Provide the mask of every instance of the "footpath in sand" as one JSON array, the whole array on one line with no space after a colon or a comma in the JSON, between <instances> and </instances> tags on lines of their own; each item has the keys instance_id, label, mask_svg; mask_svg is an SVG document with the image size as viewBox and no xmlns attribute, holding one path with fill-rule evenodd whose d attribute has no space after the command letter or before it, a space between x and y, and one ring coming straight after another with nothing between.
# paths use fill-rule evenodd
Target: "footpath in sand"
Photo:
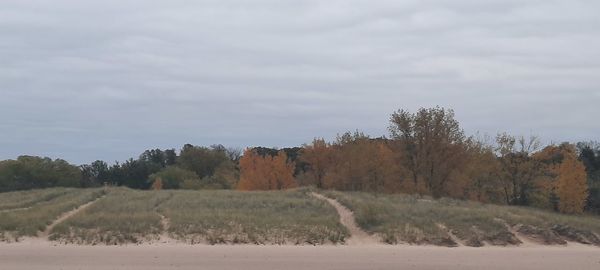
<instances>
[{"instance_id":1,"label":"footpath in sand","mask_svg":"<svg viewBox=\"0 0 600 270\"><path fill-rule=\"evenodd\" d=\"M54 221L48 226L46 227L44 231L38 233L38 237L41 238L48 238L48 237L53 229L55 227L65 221L71 217L84 210L105 196L103 195L85 204L81 205L75 209L72 210L68 212L64 213Z\"/></svg>"},{"instance_id":2,"label":"footpath in sand","mask_svg":"<svg viewBox=\"0 0 600 270\"><path fill-rule=\"evenodd\" d=\"M326 201L334 207L338 213L340 217L340 223L347 228L351 235L349 239L345 240L347 245L371 245L382 244L377 237L371 235L366 232L359 227L356 223L355 218L353 212L341 204L336 200L329 198L317 193L313 192L312 195L317 198Z\"/></svg>"}]
</instances>

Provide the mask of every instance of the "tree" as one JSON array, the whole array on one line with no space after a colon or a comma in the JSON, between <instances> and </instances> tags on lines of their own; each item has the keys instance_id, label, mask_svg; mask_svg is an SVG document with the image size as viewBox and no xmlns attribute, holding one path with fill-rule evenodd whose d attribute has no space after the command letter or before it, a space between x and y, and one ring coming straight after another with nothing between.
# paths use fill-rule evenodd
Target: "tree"
<instances>
[{"instance_id":1,"label":"tree","mask_svg":"<svg viewBox=\"0 0 600 270\"><path fill-rule=\"evenodd\" d=\"M202 178L213 175L218 167L225 162L231 162L227 155L226 149L223 146L217 145L211 148L194 146L186 143L181 151L177 164L180 167L187 170L194 171L198 176Z\"/></svg>"},{"instance_id":2,"label":"tree","mask_svg":"<svg viewBox=\"0 0 600 270\"><path fill-rule=\"evenodd\" d=\"M496 151L499 156L500 166L500 172L499 177L502 182L502 187L506 204L515 205L529 205L531 196L538 190L537 180L544 175L544 165L540 159L533 158L532 154L539 150L541 145L538 138L534 136L529 138L521 137L516 137L503 133L496 137L497 144Z\"/></svg>"},{"instance_id":3,"label":"tree","mask_svg":"<svg viewBox=\"0 0 600 270\"><path fill-rule=\"evenodd\" d=\"M252 149L247 149L244 153L240 160L240 180L237 186L237 189L242 190L276 190L292 188L297 186L293 176L295 166L294 162L288 161L287 155L282 151L278 153L275 157L269 155L265 156L262 156Z\"/></svg>"},{"instance_id":4,"label":"tree","mask_svg":"<svg viewBox=\"0 0 600 270\"><path fill-rule=\"evenodd\" d=\"M37 188L58 187L56 186L67 187L79 187L81 184L82 174L78 167L70 164L64 160L60 159L53 160L47 157L25 156L21 156L14 160L6 160L0 162L0 191L23 190Z\"/></svg>"},{"instance_id":5,"label":"tree","mask_svg":"<svg viewBox=\"0 0 600 270\"><path fill-rule=\"evenodd\" d=\"M467 146L466 151L468 157L465 162L465 168L455 175L459 180L450 188L449 193L456 198L467 199L487 203L504 203L504 198L502 192L502 184L499 177L500 164L494 152L493 147L490 143L482 140L468 140L466 143Z\"/></svg>"},{"instance_id":6,"label":"tree","mask_svg":"<svg viewBox=\"0 0 600 270\"><path fill-rule=\"evenodd\" d=\"M436 197L447 196L446 186L451 180L452 174L463 166L466 155L464 151L465 134L454 117L454 112L440 107L427 109L421 108L414 114L404 110L399 110L391 115L389 129L392 139L398 143L405 156L402 166L410 172L414 185L418 186L420 181L423 181L429 193Z\"/></svg>"},{"instance_id":7,"label":"tree","mask_svg":"<svg viewBox=\"0 0 600 270\"><path fill-rule=\"evenodd\" d=\"M168 149L164 151L165 159L165 166L171 166L176 164L177 160L177 154L175 150L176 149Z\"/></svg>"},{"instance_id":8,"label":"tree","mask_svg":"<svg viewBox=\"0 0 600 270\"><path fill-rule=\"evenodd\" d=\"M600 213L600 143L596 142L581 142L577 144L577 149L579 154L579 158L583 163L585 165L588 179L589 191L589 195L587 201L586 210L591 212Z\"/></svg>"},{"instance_id":9,"label":"tree","mask_svg":"<svg viewBox=\"0 0 600 270\"><path fill-rule=\"evenodd\" d=\"M330 157L329 164L325 169L323 179L323 188L331 188L341 190L361 191L384 192L398 192L403 179L402 172L395 159L395 155L387 145L388 141L382 138L378 139L372 139L360 132L351 133L347 132L337 138L337 140L330 146Z\"/></svg>"},{"instance_id":10,"label":"tree","mask_svg":"<svg viewBox=\"0 0 600 270\"><path fill-rule=\"evenodd\" d=\"M81 165L80 168L82 173L82 177L81 186L84 187L90 187L103 185L104 183L109 181L109 168L107 163L101 160L97 160L88 165Z\"/></svg>"},{"instance_id":11,"label":"tree","mask_svg":"<svg viewBox=\"0 0 600 270\"><path fill-rule=\"evenodd\" d=\"M588 195L588 189L585 168L581 162L577 160L576 156L571 155L567 155L561 164L560 164L556 189L559 200L558 208L561 213L582 213L586 203L586 199Z\"/></svg>"},{"instance_id":12,"label":"tree","mask_svg":"<svg viewBox=\"0 0 600 270\"><path fill-rule=\"evenodd\" d=\"M314 184L318 188L324 188L324 178L327 171L331 165L332 161L332 149L330 145L323 139L317 139L316 137L310 145L305 145L301 152L299 160L308 164L308 168L306 171L305 176L309 179L306 184Z\"/></svg>"},{"instance_id":13,"label":"tree","mask_svg":"<svg viewBox=\"0 0 600 270\"><path fill-rule=\"evenodd\" d=\"M159 172L153 174L149 176L148 180L153 188L157 181L160 182L161 189L175 189L184 188L182 184L187 181L189 186L192 182L196 182L201 186L201 179L197 176L195 172L187 170L174 166L169 166Z\"/></svg>"}]
</instances>

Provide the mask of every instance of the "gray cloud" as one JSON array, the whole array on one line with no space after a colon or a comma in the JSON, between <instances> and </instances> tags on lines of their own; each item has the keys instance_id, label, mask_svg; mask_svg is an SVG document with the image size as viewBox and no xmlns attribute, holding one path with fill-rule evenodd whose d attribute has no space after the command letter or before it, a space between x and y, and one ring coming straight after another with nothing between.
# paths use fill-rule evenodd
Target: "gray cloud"
<instances>
[{"instance_id":1,"label":"gray cloud","mask_svg":"<svg viewBox=\"0 0 600 270\"><path fill-rule=\"evenodd\" d=\"M374 136L386 134L388 114L399 108L413 109L438 105L454 108L460 121L469 133L507 131L518 134L539 134L548 142L598 139L600 129L595 116L600 113L600 2L592 0L556 1L519 0L445 1L293 1L271 0L245 1L127 1L9 0L2 2L0 12L0 158L13 158L20 154L46 155L80 163L97 159L122 160L149 148L179 147L186 142L202 145L217 143L235 146L291 146L310 141L315 136L333 138L338 132L360 129Z\"/></svg>"}]
</instances>

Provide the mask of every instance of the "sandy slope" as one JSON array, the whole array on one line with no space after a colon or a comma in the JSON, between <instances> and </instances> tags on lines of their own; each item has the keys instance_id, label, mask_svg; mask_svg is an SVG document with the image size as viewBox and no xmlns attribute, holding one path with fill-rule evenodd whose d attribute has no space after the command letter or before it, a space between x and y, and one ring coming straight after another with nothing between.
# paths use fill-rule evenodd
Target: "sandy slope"
<instances>
[{"instance_id":1,"label":"sandy slope","mask_svg":"<svg viewBox=\"0 0 600 270\"><path fill-rule=\"evenodd\" d=\"M35 240L29 242L13 244L0 244L0 269L23 270L34 270L117 269L147 270L158 269L246 269L250 270L287 269L293 270L308 269L341 269L345 270L362 269L501 269L576 269L580 270L593 269L600 269L600 249L578 245L566 247L521 247L501 248L497 247L477 248L449 248L426 246L392 246L378 245L344 246L220 246L173 244L167 244L132 246L98 246L56 245L46 241Z\"/></svg>"},{"instance_id":2,"label":"sandy slope","mask_svg":"<svg viewBox=\"0 0 600 270\"><path fill-rule=\"evenodd\" d=\"M356 223L355 218L352 211L347 208L339 203L338 201L313 192L312 195L317 198L326 201L334 207L338 213L340 217L340 223L346 227L351 234L350 238L346 240L346 245L362 245L369 244L369 245L381 243L375 236L370 235L359 227Z\"/></svg>"}]
</instances>

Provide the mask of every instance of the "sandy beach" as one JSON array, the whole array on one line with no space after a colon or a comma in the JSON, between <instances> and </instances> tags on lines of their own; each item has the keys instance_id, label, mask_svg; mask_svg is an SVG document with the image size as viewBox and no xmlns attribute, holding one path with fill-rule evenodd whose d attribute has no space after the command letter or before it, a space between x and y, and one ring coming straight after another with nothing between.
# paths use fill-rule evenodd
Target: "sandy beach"
<instances>
[{"instance_id":1,"label":"sandy beach","mask_svg":"<svg viewBox=\"0 0 600 270\"><path fill-rule=\"evenodd\" d=\"M0 269L22 270L129 269L137 270L158 269L246 269L250 270L275 269L307 270L311 269L338 269L342 270L363 269L487 269L537 269L541 270L558 269L600 269L600 248L580 245L571 245L567 247L552 247L546 246L501 248L497 247L471 248L466 247L448 248L429 246L398 246L376 245L346 246L222 246L171 244L112 246L93 246L59 245L43 241L33 241L24 243L0 244Z\"/></svg>"}]
</instances>

